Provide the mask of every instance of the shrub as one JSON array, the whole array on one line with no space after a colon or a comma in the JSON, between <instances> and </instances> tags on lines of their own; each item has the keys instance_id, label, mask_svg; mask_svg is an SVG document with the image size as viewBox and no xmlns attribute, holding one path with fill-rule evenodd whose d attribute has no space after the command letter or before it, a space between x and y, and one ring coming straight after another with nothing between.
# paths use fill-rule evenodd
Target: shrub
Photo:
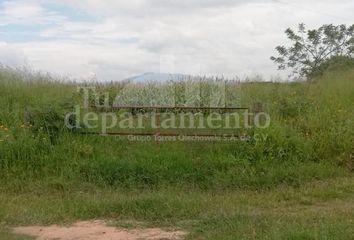
<instances>
[{"instance_id":1,"label":"shrub","mask_svg":"<svg viewBox=\"0 0 354 240\"><path fill-rule=\"evenodd\" d=\"M310 79L317 79L322 76L327 72L341 71L345 71L349 69L354 69L354 58L346 56L335 56L325 61L317 67L313 69L309 76Z\"/></svg>"}]
</instances>

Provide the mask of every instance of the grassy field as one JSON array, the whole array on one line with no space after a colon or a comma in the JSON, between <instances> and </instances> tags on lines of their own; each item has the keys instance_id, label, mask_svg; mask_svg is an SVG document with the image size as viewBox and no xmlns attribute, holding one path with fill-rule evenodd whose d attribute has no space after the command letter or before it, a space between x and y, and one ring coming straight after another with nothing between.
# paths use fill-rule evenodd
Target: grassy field
<instances>
[{"instance_id":1,"label":"grassy field","mask_svg":"<svg viewBox=\"0 0 354 240\"><path fill-rule=\"evenodd\" d=\"M1 69L0 78L0 239L23 239L10 233L11 227L21 225L73 223L78 220L97 219L109 219L119 226L132 227L137 225L181 228L189 233L186 239L352 239L354 235L354 176L351 172L354 168L353 152L354 144L354 71L332 71L311 82L293 83L242 83L242 105L248 106L261 101L272 118L270 128L250 130L254 134L265 134L267 139L226 143L178 142L162 143L157 147L155 142L135 143L110 137L87 136L68 131L63 128L63 117L79 100L75 84L66 84L38 75Z\"/></svg>"}]
</instances>

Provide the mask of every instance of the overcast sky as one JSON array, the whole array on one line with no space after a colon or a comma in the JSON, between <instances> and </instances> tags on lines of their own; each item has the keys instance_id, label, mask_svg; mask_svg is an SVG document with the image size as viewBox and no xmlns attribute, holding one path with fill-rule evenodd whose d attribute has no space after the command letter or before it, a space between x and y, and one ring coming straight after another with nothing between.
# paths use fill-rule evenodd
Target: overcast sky
<instances>
[{"instance_id":1,"label":"overcast sky","mask_svg":"<svg viewBox=\"0 0 354 240\"><path fill-rule=\"evenodd\" d=\"M304 22L310 29L328 23L339 23L354 24L354 0L333 1L327 0L316 1L266 0L92 0L12 0L6 1L0 0L0 62L12 66L20 66L25 65L34 69L70 77L90 79L95 76L100 80L117 80L147 72L185 73L190 74L238 76L261 74L266 77L278 74L276 66L268 59L274 52L274 47L286 41L284 30L288 27L296 27L298 23Z\"/></svg>"}]
</instances>

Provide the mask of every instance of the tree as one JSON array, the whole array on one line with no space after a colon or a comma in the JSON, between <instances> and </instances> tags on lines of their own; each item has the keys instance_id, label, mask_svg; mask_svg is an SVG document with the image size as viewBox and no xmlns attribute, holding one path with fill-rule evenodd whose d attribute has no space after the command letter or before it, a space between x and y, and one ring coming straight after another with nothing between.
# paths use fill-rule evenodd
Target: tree
<instances>
[{"instance_id":1,"label":"tree","mask_svg":"<svg viewBox=\"0 0 354 240\"><path fill-rule=\"evenodd\" d=\"M331 24L321 26L320 28L312 30L306 30L305 24L299 24L298 31L296 32L289 28L285 32L288 38L292 43L292 47L279 46L275 48L280 56L276 57L272 56L271 60L278 64L278 69L283 70L287 68L293 68L293 74L302 77L310 78L313 73L319 68L321 64L331 59L339 57L353 59L354 49L354 24L348 27L344 24L336 26Z\"/></svg>"}]
</instances>

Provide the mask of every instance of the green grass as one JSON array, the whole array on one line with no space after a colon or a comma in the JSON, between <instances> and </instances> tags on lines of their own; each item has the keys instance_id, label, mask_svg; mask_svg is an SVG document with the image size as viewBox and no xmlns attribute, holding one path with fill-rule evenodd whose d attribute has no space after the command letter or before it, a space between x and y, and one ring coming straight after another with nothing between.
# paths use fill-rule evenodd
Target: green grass
<instances>
[{"instance_id":1,"label":"green grass","mask_svg":"<svg viewBox=\"0 0 354 240\"><path fill-rule=\"evenodd\" d=\"M74 84L66 84L46 78L2 69L0 77L0 239L18 239L9 232L8 227L22 225L66 223L89 219L108 219L119 225L142 224L149 226L179 227L189 232L188 239L351 239L353 235L354 203L354 163L352 158L354 145L354 71L329 72L316 81L299 83L242 83L242 101L244 106L252 106L254 102L262 102L272 121L268 129L250 129L249 134L263 134L267 139L224 143L177 142L162 143L158 146L153 142L134 143L112 137L85 136L63 129L63 117L80 99ZM23 125L30 119L32 127ZM102 92L107 88L100 86Z\"/></svg>"},{"instance_id":2,"label":"green grass","mask_svg":"<svg viewBox=\"0 0 354 240\"><path fill-rule=\"evenodd\" d=\"M0 238L3 240L33 240L33 238L25 236L20 236L15 234L11 232L12 231L6 228L2 228L0 225Z\"/></svg>"},{"instance_id":3,"label":"green grass","mask_svg":"<svg viewBox=\"0 0 354 240\"><path fill-rule=\"evenodd\" d=\"M0 196L0 218L9 226L41 224L70 223L78 220L97 219L107 219L112 221L117 225L126 227L128 222L131 227L139 224L144 226L179 227L191 233L188 239L234 239L237 235L237 239L351 239L354 232L352 227L354 216L354 177L348 177L310 183L298 187L280 186L270 190L258 191L244 190L222 191L189 191L173 189L145 190L117 190L97 188L93 186L70 186L69 190L59 190L54 186L45 188L39 184L34 183L27 189L20 192L2 189Z\"/></svg>"}]
</instances>

